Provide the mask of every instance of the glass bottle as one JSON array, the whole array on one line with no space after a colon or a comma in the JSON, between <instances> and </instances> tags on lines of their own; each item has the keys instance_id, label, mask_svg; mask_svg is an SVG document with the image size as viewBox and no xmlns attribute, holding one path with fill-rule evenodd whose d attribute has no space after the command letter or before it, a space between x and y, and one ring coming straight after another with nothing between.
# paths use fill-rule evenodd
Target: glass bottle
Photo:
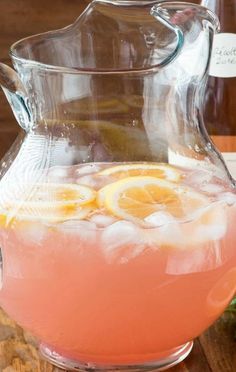
<instances>
[{"instance_id":1,"label":"glass bottle","mask_svg":"<svg viewBox=\"0 0 236 372\"><path fill-rule=\"evenodd\" d=\"M204 0L200 3L214 12L218 15L220 22L220 33L215 35L213 44L213 48L208 82L204 100L204 116L205 124L214 142L223 155L232 176L236 178L236 106L235 102L236 92L236 0Z\"/></svg>"}]
</instances>

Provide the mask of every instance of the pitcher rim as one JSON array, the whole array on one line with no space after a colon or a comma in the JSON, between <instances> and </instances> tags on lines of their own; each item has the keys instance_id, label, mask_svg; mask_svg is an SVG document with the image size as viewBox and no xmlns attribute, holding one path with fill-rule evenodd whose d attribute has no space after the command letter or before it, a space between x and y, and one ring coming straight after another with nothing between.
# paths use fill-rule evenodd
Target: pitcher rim
<instances>
[{"instance_id":1,"label":"pitcher rim","mask_svg":"<svg viewBox=\"0 0 236 372\"><path fill-rule=\"evenodd\" d=\"M24 41L32 39L37 38L44 35L47 36L56 32L61 32L72 27L73 27L73 23L64 27L57 29L39 33L22 38L11 45L10 48L9 54L13 62L15 61L20 63L26 66L28 65L38 69L43 70L47 72L52 72L72 74L96 75L133 74L148 73L155 72L161 69L171 61L170 55L161 62L148 67L121 69L110 69L88 68L62 66L44 63L30 58L19 57L15 52L18 46ZM210 10L202 5L184 1L177 1L151 0L149 1L156 4L152 7L164 5L168 6L176 4L180 5L192 6L201 9L205 9L206 13L209 15L212 20L212 26L215 20L215 31L219 30L219 22L218 18L215 13ZM179 47L178 42L177 38L177 47ZM89 3L88 7L91 5Z\"/></svg>"}]
</instances>

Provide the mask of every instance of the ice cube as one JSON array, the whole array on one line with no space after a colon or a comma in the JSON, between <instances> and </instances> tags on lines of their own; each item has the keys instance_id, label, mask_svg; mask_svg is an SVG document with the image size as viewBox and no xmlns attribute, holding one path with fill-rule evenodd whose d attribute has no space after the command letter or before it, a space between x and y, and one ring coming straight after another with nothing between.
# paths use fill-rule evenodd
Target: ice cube
<instances>
[{"instance_id":1,"label":"ice cube","mask_svg":"<svg viewBox=\"0 0 236 372\"><path fill-rule=\"evenodd\" d=\"M145 249L145 245L141 243L141 244L136 245L133 247L129 249L126 249L120 257L119 259L119 263L124 264L128 263L130 260L137 257L141 254L142 254Z\"/></svg>"},{"instance_id":2,"label":"ice cube","mask_svg":"<svg viewBox=\"0 0 236 372\"><path fill-rule=\"evenodd\" d=\"M79 167L76 171L77 176L87 175L92 173L96 173L100 171L101 170L101 166L100 168L97 164L90 163L92 164L85 165L81 167Z\"/></svg>"},{"instance_id":3,"label":"ice cube","mask_svg":"<svg viewBox=\"0 0 236 372\"><path fill-rule=\"evenodd\" d=\"M235 203L236 205L236 194L229 192L224 192L226 193L222 193L219 197L219 201L220 200L227 203L230 206L234 205Z\"/></svg>"},{"instance_id":4,"label":"ice cube","mask_svg":"<svg viewBox=\"0 0 236 372\"><path fill-rule=\"evenodd\" d=\"M48 231L48 227L40 223L35 222L35 223L32 222L28 224L23 228L19 229L19 233L20 237L24 243L28 243L36 245L42 245L43 241L44 240L46 236Z\"/></svg>"},{"instance_id":5,"label":"ice cube","mask_svg":"<svg viewBox=\"0 0 236 372\"><path fill-rule=\"evenodd\" d=\"M107 215L99 214L94 214L90 219L91 222L95 223L97 227L103 228L111 225L117 221L117 219L115 217Z\"/></svg>"},{"instance_id":6,"label":"ice cube","mask_svg":"<svg viewBox=\"0 0 236 372\"><path fill-rule=\"evenodd\" d=\"M122 263L127 263L130 259L135 257L143 251L144 247L142 235L141 230L132 223L127 221L118 221L105 229L102 235L102 242L104 249L104 253L108 261L112 262L116 261Z\"/></svg>"},{"instance_id":7,"label":"ice cube","mask_svg":"<svg viewBox=\"0 0 236 372\"><path fill-rule=\"evenodd\" d=\"M118 221L105 229L102 237L106 252L111 252L117 248L125 244L134 243L134 244L139 242L139 230L133 223L126 221Z\"/></svg>"},{"instance_id":8,"label":"ice cube","mask_svg":"<svg viewBox=\"0 0 236 372\"><path fill-rule=\"evenodd\" d=\"M98 190L105 186L113 181L111 177L105 176L99 176L88 175L84 176L77 178L76 182L79 184L81 184L92 188L96 190Z\"/></svg>"},{"instance_id":9,"label":"ice cube","mask_svg":"<svg viewBox=\"0 0 236 372\"><path fill-rule=\"evenodd\" d=\"M183 237L179 223L172 215L163 211L159 211L152 214L145 218L145 222L152 228L144 230L145 243L149 245L153 248L151 249L156 249L161 246L166 245L175 246L178 242L182 241Z\"/></svg>"},{"instance_id":10,"label":"ice cube","mask_svg":"<svg viewBox=\"0 0 236 372\"><path fill-rule=\"evenodd\" d=\"M80 240L89 242L93 242L96 238L96 224L89 221L71 220L63 223L59 225L58 229L64 233L72 235L76 237L77 236Z\"/></svg>"},{"instance_id":11,"label":"ice cube","mask_svg":"<svg viewBox=\"0 0 236 372\"><path fill-rule=\"evenodd\" d=\"M203 243L207 242L216 241L223 238L226 233L227 229L227 217L223 202L218 202L210 205L196 212L195 219L188 224L182 227L185 231L186 240L187 244L195 245L199 243ZM186 232L188 228L189 233ZM191 236L190 233L190 228L191 230Z\"/></svg>"},{"instance_id":12,"label":"ice cube","mask_svg":"<svg viewBox=\"0 0 236 372\"><path fill-rule=\"evenodd\" d=\"M59 167L55 166L49 170L48 176L50 180L51 181L55 182L59 182L63 179L67 177L68 173L68 171L66 167Z\"/></svg>"},{"instance_id":13,"label":"ice cube","mask_svg":"<svg viewBox=\"0 0 236 372\"><path fill-rule=\"evenodd\" d=\"M160 211L153 213L147 217L145 218L145 222L149 224L150 226L154 227L158 227L171 223L172 223L176 220L173 217L173 216L166 212Z\"/></svg>"},{"instance_id":14,"label":"ice cube","mask_svg":"<svg viewBox=\"0 0 236 372\"><path fill-rule=\"evenodd\" d=\"M211 181L213 175L212 172L208 171L200 170L196 170L187 175L186 179L186 183L192 186L197 186L202 185L203 187Z\"/></svg>"},{"instance_id":15,"label":"ice cube","mask_svg":"<svg viewBox=\"0 0 236 372\"><path fill-rule=\"evenodd\" d=\"M211 245L200 247L198 246L193 248L182 250L178 250L169 252L166 269L166 272L171 275L180 275L194 273L202 272L216 269L216 268L222 266L223 262L220 242L214 241Z\"/></svg>"},{"instance_id":16,"label":"ice cube","mask_svg":"<svg viewBox=\"0 0 236 372\"><path fill-rule=\"evenodd\" d=\"M96 189L99 189L103 187L112 182L114 182L114 179L110 176L98 176L98 178L97 176L95 180L96 182Z\"/></svg>"},{"instance_id":17,"label":"ice cube","mask_svg":"<svg viewBox=\"0 0 236 372\"><path fill-rule=\"evenodd\" d=\"M88 176L84 176L76 179L78 180L76 180L77 184L79 184L84 185L89 187L94 188L96 187L96 183L95 179L91 176L87 175Z\"/></svg>"},{"instance_id":18,"label":"ice cube","mask_svg":"<svg viewBox=\"0 0 236 372\"><path fill-rule=\"evenodd\" d=\"M163 246L171 246L175 247L183 244L184 238L181 227L179 223L173 219L172 222L150 230L149 235L150 233L150 239L152 239L153 244L156 244L152 247L156 246L157 248Z\"/></svg>"},{"instance_id":19,"label":"ice cube","mask_svg":"<svg viewBox=\"0 0 236 372\"><path fill-rule=\"evenodd\" d=\"M201 191L203 191L210 194L216 194L222 192L224 190L223 186L209 183L209 184L202 185L201 187Z\"/></svg>"},{"instance_id":20,"label":"ice cube","mask_svg":"<svg viewBox=\"0 0 236 372\"><path fill-rule=\"evenodd\" d=\"M223 222L223 223L218 222L220 223L215 223L207 225L201 225L196 228L196 230L193 235L193 241L203 242L218 240L223 238L226 233L227 228L227 224Z\"/></svg>"}]
</instances>

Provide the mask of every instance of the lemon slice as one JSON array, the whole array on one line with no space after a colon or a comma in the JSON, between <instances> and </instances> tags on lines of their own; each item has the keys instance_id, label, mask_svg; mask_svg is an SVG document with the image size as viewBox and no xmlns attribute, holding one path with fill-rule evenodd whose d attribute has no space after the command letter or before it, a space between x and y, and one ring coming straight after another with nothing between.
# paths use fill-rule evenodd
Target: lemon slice
<instances>
[{"instance_id":1,"label":"lemon slice","mask_svg":"<svg viewBox=\"0 0 236 372\"><path fill-rule=\"evenodd\" d=\"M75 184L45 183L28 185L19 186L18 188L11 197L11 201L7 203L1 208L0 217L0 223L8 223L14 220L24 220L29 221L34 220L39 220L47 222L58 222L73 219L82 219L86 217L94 207L93 203L96 198L96 192L90 188L86 186Z\"/></svg>"},{"instance_id":2,"label":"lemon slice","mask_svg":"<svg viewBox=\"0 0 236 372\"><path fill-rule=\"evenodd\" d=\"M117 217L146 225L145 218L159 211L166 212L175 218L180 219L188 217L201 207L209 205L209 199L202 195L187 187L178 185L174 183L159 179L155 177L147 176L140 176L136 177L129 177L107 185L98 192L98 204L102 205L112 214Z\"/></svg>"},{"instance_id":3,"label":"lemon slice","mask_svg":"<svg viewBox=\"0 0 236 372\"><path fill-rule=\"evenodd\" d=\"M144 163L138 163L136 164L132 164L118 165L104 170L98 173L100 174L98 175L111 176L117 179L121 179L129 177L140 176L149 176L156 177L161 179L165 179L172 182L178 182L181 175L179 171L172 167L166 164L158 163L160 164Z\"/></svg>"}]
</instances>

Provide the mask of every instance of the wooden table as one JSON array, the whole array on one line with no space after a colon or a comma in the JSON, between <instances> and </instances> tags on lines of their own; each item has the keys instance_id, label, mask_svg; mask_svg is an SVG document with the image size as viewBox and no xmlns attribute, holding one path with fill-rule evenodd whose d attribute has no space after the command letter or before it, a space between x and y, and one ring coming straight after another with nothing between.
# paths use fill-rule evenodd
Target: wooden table
<instances>
[{"instance_id":1,"label":"wooden table","mask_svg":"<svg viewBox=\"0 0 236 372\"><path fill-rule=\"evenodd\" d=\"M0 23L1 27L0 38L0 60L6 63L10 63L8 56L8 50L10 45L15 41L24 37L51 29L59 28L71 23L87 4L90 0L56 0L52 1L44 0L0 0ZM172 372L236 372L236 343L234 339L236 331L236 320L231 316L226 314L196 341L191 355L182 363L178 366L171 369ZM59 369L52 367L40 358L35 344L33 338L21 329L0 310L0 372L59 372ZM0 94L0 156L2 157L12 143L18 132L18 128L8 105L3 94Z\"/></svg>"},{"instance_id":2,"label":"wooden table","mask_svg":"<svg viewBox=\"0 0 236 372\"><path fill-rule=\"evenodd\" d=\"M195 342L193 350L189 357L183 362L177 366L167 371L174 372L236 372L236 343L235 339L236 333L236 317L230 314L226 314L200 337ZM61 370L50 365L40 358L35 341L29 334L25 332L19 327L0 310L0 372L60 372Z\"/></svg>"}]
</instances>

